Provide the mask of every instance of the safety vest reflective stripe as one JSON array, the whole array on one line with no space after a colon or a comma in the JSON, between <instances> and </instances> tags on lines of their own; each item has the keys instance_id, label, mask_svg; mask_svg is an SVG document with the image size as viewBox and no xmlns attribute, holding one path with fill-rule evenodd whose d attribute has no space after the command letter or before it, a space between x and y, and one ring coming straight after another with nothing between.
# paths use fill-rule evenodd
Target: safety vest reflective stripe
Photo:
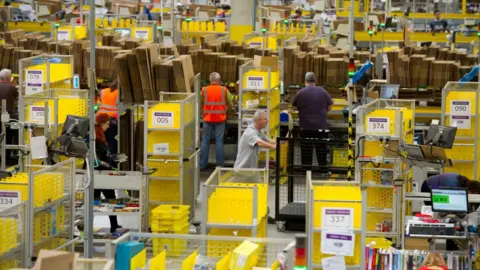
<instances>
[{"instance_id":1,"label":"safety vest reflective stripe","mask_svg":"<svg viewBox=\"0 0 480 270\"><path fill-rule=\"evenodd\" d=\"M225 114L226 112L226 110L204 110L204 114Z\"/></svg>"},{"instance_id":2,"label":"safety vest reflective stripe","mask_svg":"<svg viewBox=\"0 0 480 270\"><path fill-rule=\"evenodd\" d=\"M101 103L99 106L99 109L111 110L116 111L119 109L115 106L110 105Z\"/></svg>"},{"instance_id":3,"label":"safety vest reflective stripe","mask_svg":"<svg viewBox=\"0 0 480 270\"><path fill-rule=\"evenodd\" d=\"M208 92L208 87L204 87L203 92L204 90L204 96L205 98L204 105L221 105L225 106L226 104L226 99L225 97L227 89L224 87L222 87L221 100L222 101L216 102L212 101L208 101L208 97L207 90Z\"/></svg>"}]
</instances>

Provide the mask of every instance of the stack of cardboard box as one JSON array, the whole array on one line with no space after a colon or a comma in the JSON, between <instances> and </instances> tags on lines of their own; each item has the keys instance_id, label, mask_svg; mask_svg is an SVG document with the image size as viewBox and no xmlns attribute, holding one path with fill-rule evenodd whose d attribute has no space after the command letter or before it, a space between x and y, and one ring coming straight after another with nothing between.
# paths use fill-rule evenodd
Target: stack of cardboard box
<instances>
[{"instance_id":1,"label":"stack of cardboard box","mask_svg":"<svg viewBox=\"0 0 480 270\"><path fill-rule=\"evenodd\" d=\"M189 55L182 55L172 61L173 65L174 74L176 85L176 90L179 92L193 93L194 74L191 56Z\"/></svg>"},{"instance_id":2,"label":"stack of cardboard box","mask_svg":"<svg viewBox=\"0 0 480 270\"><path fill-rule=\"evenodd\" d=\"M212 72L218 72L217 61L218 63L218 57L226 55L225 53L219 52L212 52L210 53L205 53L203 56L201 77L203 81L208 81L209 77Z\"/></svg>"},{"instance_id":3,"label":"stack of cardboard box","mask_svg":"<svg viewBox=\"0 0 480 270\"><path fill-rule=\"evenodd\" d=\"M95 57L96 63L95 62L96 68L96 75L98 78L102 78L110 80L115 80L117 77L117 73L115 69L114 61L115 51L121 50L121 47L102 46L96 48L96 53Z\"/></svg>"},{"instance_id":4,"label":"stack of cardboard box","mask_svg":"<svg viewBox=\"0 0 480 270\"><path fill-rule=\"evenodd\" d=\"M218 73L220 74L221 78L222 81L229 82L236 82L237 78L236 72L237 70L237 56L227 55L223 55L218 57L217 65L218 69Z\"/></svg>"},{"instance_id":5,"label":"stack of cardboard box","mask_svg":"<svg viewBox=\"0 0 480 270\"><path fill-rule=\"evenodd\" d=\"M156 84L156 91L159 92L177 92L174 73L173 64L171 60L167 60L160 63L154 67L154 73L156 81L155 86Z\"/></svg>"},{"instance_id":6,"label":"stack of cardboard box","mask_svg":"<svg viewBox=\"0 0 480 270\"><path fill-rule=\"evenodd\" d=\"M346 84L348 80L348 60L345 58L334 58L330 57L330 58L326 60L326 81L328 85L340 86Z\"/></svg>"},{"instance_id":7,"label":"stack of cardboard box","mask_svg":"<svg viewBox=\"0 0 480 270\"><path fill-rule=\"evenodd\" d=\"M294 61L294 57L297 52L298 52L299 48L298 46L288 46L290 47L285 47L283 52L284 56L283 64L284 74L284 84L287 86L291 84L293 84L293 79Z\"/></svg>"},{"instance_id":8,"label":"stack of cardboard box","mask_svg":"<svg viewBox=\"0 0 480 270\"><path fill-rule=\"evenodd\" d=\"M153 68L158 62L157 46L154 43L149 45L145 45L135 48L134 52L136 56L142 85L143 95L146 100L158 100L159 97L155 90L153 74Z\"/></svg>"},{"instance_id":9,"label":"stack of cardboard box","mask_svg":"<svg viewBox=\"0 0 480 270\"><path fill-rule=\"evenodd\" d=\"M326 80L326 70L327 66L326 63L330 56L328 55L318 55L314 57L313 62L313 71L316 77L317 83L317 85L321 85L324 86L328 84Z\"/></svg>"}]
</instances>

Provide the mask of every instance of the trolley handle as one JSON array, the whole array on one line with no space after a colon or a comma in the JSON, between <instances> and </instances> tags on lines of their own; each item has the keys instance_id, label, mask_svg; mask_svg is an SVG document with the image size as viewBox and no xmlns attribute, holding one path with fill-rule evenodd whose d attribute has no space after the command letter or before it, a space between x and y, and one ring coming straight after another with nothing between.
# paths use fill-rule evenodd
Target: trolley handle
<instances>
[{"instance_id":1,"label":"trolley handle","mask_svg":"<svg viewBox=\"0 0 480 270\"><path fill-rule=\"evenodd\" d=\"M141 170L143 175L151 175L157 171L158 169L156 168L148 169L148 171L145 171L146 166L145 168L142 164L141 164L138 162L136 162L136 164Z\"/></svg>"}]
</instances>

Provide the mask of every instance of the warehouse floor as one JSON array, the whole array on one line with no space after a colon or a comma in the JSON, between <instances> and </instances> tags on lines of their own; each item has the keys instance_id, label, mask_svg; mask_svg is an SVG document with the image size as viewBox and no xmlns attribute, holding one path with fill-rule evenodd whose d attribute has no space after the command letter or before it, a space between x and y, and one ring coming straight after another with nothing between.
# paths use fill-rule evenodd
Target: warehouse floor
<instances>
[{"instance_id":1,"label":"warehouse floor","mask_svg":"<svg viewBox=\"0 0 480 270\"><path fill-rule=\"evenodd\" d=\"M197 202L195 213L195 220L200 221L202 220L202 212L201 214L202 201L201 200L203 192L203 184L208 178L213 171L212 169L208 171L200 173L200 187L201 185L200 195ZM268 230L267 234L268 238L284 238L293 239L295 232L278 232L276 224L268 224ZM119 223L125 228L134 229L138 229L138 221L129 217L123 217L118 217ZM270 185L269 188L269 195L268 195L270 212L270 216L275 217L275 192L274 185ZM109 227L109 221L108 216L96 216L94 222L96 227Z\"/></svg>"}]
</instances>

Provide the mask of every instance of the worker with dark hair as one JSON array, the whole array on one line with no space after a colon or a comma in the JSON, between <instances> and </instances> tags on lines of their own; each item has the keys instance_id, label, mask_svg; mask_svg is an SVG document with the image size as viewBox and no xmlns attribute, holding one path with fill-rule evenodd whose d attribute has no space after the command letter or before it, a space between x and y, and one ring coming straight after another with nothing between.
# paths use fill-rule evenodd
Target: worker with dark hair
<instances>
[{"instance_id":1,"label":"worker with dark hair","mask_svg":"<svg viewBox=\"0 0 480 270\"><path fill-rule=\"evenodd\" d=\"M456 173L442 173L444 174L435 175L430 177L424 181L421 187L421 192L430 193L431 189L444 188L467 188L469 181L470 180L466 177Z\"/></svg>"},{"instance_id":2,"label":"worker with dark hair","mask_svg":"<svg viewBox=\"0 0 480 270\"><path fill-rule=\"evenodd\" d=\"M435 10L434 13L435 20L434 18L434 20L430 22L430 28L431 32L444 32L447 30L448 24L446 20L442 19L441 19L439 10Z\"/></svg>"}]
</instances>

